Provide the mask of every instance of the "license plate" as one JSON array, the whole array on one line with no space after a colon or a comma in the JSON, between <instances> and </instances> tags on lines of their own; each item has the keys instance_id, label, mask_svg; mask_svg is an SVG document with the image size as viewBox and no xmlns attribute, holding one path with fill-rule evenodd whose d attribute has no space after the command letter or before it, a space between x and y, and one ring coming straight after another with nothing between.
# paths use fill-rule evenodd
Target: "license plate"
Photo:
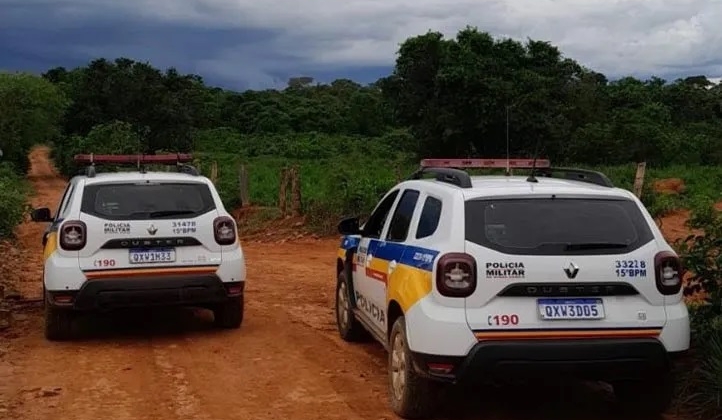
<instances>
[{"instance_id":1,"label":"license plate","mask_svg":"<svg viewBox=\"0 0 722 420\"><path fill-rule=\"evenodd\" d=\"M602 299L596 298L589 298L587 299L538 299L537 302L540 315L542 319L549 320L575 320L598 319L603 319L605 316L604 308Z\"/></svg>"},{"instance_id":2,"label":"license plate","mask_svg":"<svg viewBox=\"0 0 722 420\"><path fill-rule=\"evenodd\" d=\"M129 260L130 264L162 263L175 262L176 258L175 250L171 248L165 248L161 249L129 249Z\"/></svg>"}]
</instances>

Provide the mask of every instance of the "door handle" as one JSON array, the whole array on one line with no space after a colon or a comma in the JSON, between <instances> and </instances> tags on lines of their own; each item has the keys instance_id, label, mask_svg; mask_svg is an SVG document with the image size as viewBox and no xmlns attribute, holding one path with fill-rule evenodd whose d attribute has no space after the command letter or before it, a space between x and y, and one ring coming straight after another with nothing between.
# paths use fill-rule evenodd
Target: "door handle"
<instances>
[{"instance_id":1,"label":"door handle","mask_svg":"<svg viewBox=\"0 0 722 420\"><path fill-rule=\"evenodd\" d=\"M371 260L373 259L373 255L367 255L366 260L366 265L367 267L370 266Z\"/></svg>"},{"instance_id":2,"label":"door handle","mask_svg":"<svg viewBox=\"0 0 722 420\"><path fill-rule=\"evenodd\" d=\"M389 264L388 269L388 273L390 274L396 269L397 263L395 260L392 260Z\"/></svg>"}]
</instances>

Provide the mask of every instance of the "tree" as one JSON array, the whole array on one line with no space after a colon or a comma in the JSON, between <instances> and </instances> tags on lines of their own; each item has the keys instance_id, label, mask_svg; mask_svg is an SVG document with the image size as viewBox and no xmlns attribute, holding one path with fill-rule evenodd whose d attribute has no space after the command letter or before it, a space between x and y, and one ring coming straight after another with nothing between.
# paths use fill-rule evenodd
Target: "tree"
<instances>
[{"instance_id":1,"label":"tree","mask_svg":"<svg viewBox=\"0 0 722 420\"><path fill-rule=\"evenodd\" d=\"M0 73L0 148L3 152L2 160L12 163L17 171L24 174L29 165L27 156L30 149L34 144L52 142L60 133L59 129L68 101L61 91L53 84L36 76L23 73L12 74L6 73Z\"/></svg>"}]
</instances>

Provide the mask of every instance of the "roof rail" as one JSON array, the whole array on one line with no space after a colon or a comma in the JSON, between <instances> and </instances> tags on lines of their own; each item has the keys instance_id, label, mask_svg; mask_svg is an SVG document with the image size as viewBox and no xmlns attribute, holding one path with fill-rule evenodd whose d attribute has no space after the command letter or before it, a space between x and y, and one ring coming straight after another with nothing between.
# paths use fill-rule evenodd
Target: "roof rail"
<instances>
[{"instance_id":1,"label":"roof rail","mask_svg":"<svg viewBox=\"0 0 722 420\"><path fill-rule=\"evenodd\" d=\"M563 173L564 180L565 179L589 183L610 188L614 188L615 186L611 180L604 174L598 171L575 168L561 168L551 167L549 168L543 168L536 171L539 175L546 177L554 177L553 172Z\"/></svg>"},{"instance_id":2,"label":"roof rail","mask_svg":"<svg viewBox=\"0 0 722 420\"><path fill-rule=\"evenodd\" d=\"M158 164L175 165L178 172L198 176L200 172L193 166L186 163L192 162L193 158L192 154L169 154L147 155L143 154L131 155L120 155L106 154L96 155L92 154L78 154L73 157L76 164L88 164L84 172L87 177L94 177L96 174L95 164L126 165L135 165L139 171L145 172L145 164Z\"/></svg>"},{"instance_id":3,"label":"roof rail","mask_svg":"<svg viewBox=\"0 0 722 420\"><path fill-rule=\"evenodd\" d=\"M426 174L430 174L434 175L436 180L452 184L462 188L472 188L472 183L469 174L465 171L458 169L442 167L439 168L435 167L422 167L411 175L408 179L421 179Z\"/></svg>"},{"instance_id":4,"label":"roof rail","mask_svg":"<svg viewBox=\"0 0 722 420\"><path fill-rule=\"evenodd\" d=\"M468 173L460 168L480 169L484 168L533 169L533 173L545 177L554 177L554 173L560 173L563 179L578 181L613 188L615 184L604 174L597 171L575 168L557 168L552 166L550 160L546 159L485 159L481 158L467 159L422 159L421 168L412 175L410 179L420 179L424 173L434 174L437 180L453 184L463 188L471 188L471 179ZM530 182L535 182L534 177L529 177Z\"/></svg>"}]
</instances>

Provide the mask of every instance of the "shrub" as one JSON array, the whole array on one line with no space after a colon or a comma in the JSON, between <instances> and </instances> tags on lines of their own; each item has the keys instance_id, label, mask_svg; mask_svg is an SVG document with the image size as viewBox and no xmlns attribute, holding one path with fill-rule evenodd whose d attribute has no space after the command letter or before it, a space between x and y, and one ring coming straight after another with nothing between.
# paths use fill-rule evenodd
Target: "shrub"
<instances>
[{"instance_id":1,"label":"shrub","mask_svg":"<svg viewBox=\"0 0 722 420\"><path fill-rule=\"evenodd\" d=\"M678 251L683 261L684 266L690 273L685 286L685 295L690 295L696 292L701 292L705 294L706 302L718 308L722 307L720 290L722 271L722 254L718 251L722 243L722 215L713 208L711 200L705 204L698 204L693 211L688 223L690 228L703 230L701 234L693 234L675 244Z\"/></svg>"},{"instance_id":2,"label":"shrub","mask_svg":"<svg viewBox=\"0 0 722 420\"><path fill-rule=\"evenodd\" d=\"M684 294L702 293L702 301L690 304L690 319L692 330L693 361L690 369L682 373L679 400L684 410L705 419L722 419L722 303L721 284L722 254L719 249L722 242L722 216L712 206L712 200L699 200L688 223L691 228L701 229L703 233L691 235L675 244L688 272Z\"/></svg>"},{"instance_id":3,"label":"shrub","mask_svg":"<svg viewBox=\"0 0 722 420\"><path fill-rule=\"evenodd\" d=\"M0 163L0 238L7 238L13 236L14 228L23 220L27 206L26 205L26 187L24 181L15 173L15 169L9 163Z\"/></svg>"},{"instance_id":4,"label":"shrub","mask_svg":"<svg viewBox=\"0 0 722 420\"><path fill-rule=\"evenodd\" d=\"M693 310L692 314L693 324L704 327L703 330L694 331L696 336L694 351L694 357L689 370L681 373L678 402L682 410L698 418L713 420L722 420L722 318L718 315L712 316L704 311L700 314Z\"/></svg>"}]
</instances>

